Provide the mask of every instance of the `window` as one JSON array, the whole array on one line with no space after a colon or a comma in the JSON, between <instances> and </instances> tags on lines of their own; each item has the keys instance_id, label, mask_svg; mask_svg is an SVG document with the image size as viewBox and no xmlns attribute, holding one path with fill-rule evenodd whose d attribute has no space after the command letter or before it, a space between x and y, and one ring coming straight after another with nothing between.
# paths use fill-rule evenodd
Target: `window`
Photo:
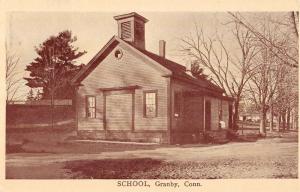
<instances>
[{"instance_id":1,"label":"window","mask_svg":"<svg viewBox=\"0 0 300 192\"><path fill-rule=\"evenodd\" d=\"M93 96L87 96L86 101L87 107L86 112L86 116L89 118L95 118L96 116L96 98Z\"/></svg>"},{"instance_id":2,"label":"window","mask_svg":"<svg viewBox=\"0 0 300 192\"><path fill-rule=\"evenodd\" d=\"M144 116L147 117L156 117L157 115L157 91L147 91L145 92L144 93Z\"/></svg>"},{"instance_id":3,"label":"window","mask_svg":"<svg viewBox=\"0 0 300 192\"><path fill-rule=\"evenodd\" d=\"M122 55L123 55L122 51L118 49L118 50L115 51L115 56L117 59L121 59Z\"/></svg>"}]
</instances>

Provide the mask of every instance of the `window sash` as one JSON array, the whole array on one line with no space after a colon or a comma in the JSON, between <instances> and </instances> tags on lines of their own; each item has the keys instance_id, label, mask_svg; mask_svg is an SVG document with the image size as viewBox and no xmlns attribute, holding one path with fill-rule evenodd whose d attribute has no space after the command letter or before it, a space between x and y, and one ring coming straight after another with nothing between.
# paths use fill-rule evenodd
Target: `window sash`
<instances>
[{"instance_id":1,"label":"window sash","mask_svg":"<svg viewBox=\"0 0 300 192\"><path fill-rule=\"evenodd\" d=\"M144 94L144 117L157 117L157 91L145 91Z\"/></svg>"},{"instance_id":2,"label":"window sash","mask_svg":"<svg viewBox=\"0 0 300 192\"><path fill-rule=\"evenodd\" d=\"M87 96L86 101L86 117L89 118L96 118L96 97L94 96Z\"/></svg>"}]
</instances>

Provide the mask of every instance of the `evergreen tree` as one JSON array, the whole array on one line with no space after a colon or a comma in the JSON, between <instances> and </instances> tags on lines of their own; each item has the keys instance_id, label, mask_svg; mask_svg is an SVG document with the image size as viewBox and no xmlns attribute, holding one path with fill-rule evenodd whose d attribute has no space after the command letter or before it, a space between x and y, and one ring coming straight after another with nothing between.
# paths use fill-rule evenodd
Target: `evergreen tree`
<instances>
[{"instance_id":1,"label":"evergreen tree","mask_svg":"<svg viewBox=\"0 0 300 192\"><path fill-rule=\"evenodd\" d=\"M30 89L30 91L28 93L26 100L29 101L34 101L35 99L34 94L32 89Z\"/></svg>"},{"instance_id":2,"label":"evergreen tree","mask_svg":"<svg viewBox=\"0 0 300 192\"><path fill-rule=\"evenodd\" d=\"M37 90L36 97L35 95L35 100L41 100L42 98L42 94L40 90Z\"/></svg>"},{"instance_id":3,"label":"evergreen tree","mask_svg":"<svg viewBox=\"0 0 300 192\"><path fill-rule=\"evenodd\" d=\"M55 99L63 99L72 98L73 93L73 89L70 84L70 81L82 67L84 65L75 65L75 60L77 59L86 53L85 51L81 52L71 44L77 40L76 36L72 37L71 31L63 31L56 36L52 36L34 49L38 55L34 60L34 61L27 65L26 70L30 72L30 78L23 78L28 81L26 85L32 88L42 88L42 98L47 99L51 98L52 93Z\"/></svg>"},{"instance_id":4,"label":"evergreen tree","mask_svg":"<svg viewBox=\"0 0 300 192\"><path fill-rule=\"evenodd\" d=\"M208 76L203 73L204 72L203 68L201 68L199 63L197 61L193 61L191 64L191 72L194 77L198 79L206 79L207 77Z\"/></svg>"}]
</instances>

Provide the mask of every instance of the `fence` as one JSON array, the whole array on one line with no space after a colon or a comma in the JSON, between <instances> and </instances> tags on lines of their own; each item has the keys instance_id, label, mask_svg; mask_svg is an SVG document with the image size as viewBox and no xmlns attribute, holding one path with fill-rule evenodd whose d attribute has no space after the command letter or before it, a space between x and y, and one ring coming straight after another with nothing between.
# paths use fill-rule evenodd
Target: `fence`
<instances>
[{"instance_id":1,"label":"fence","mask_svg":"<svg viewBox=\"0 0 300 192\"><path fill-rule=\"evenodd\" d=\"M7 104L6 107L6 124L7 128L24 128L47 127L51 127L52 123L52 118L53 118L53 122L55 126L59 126L63 125L74 124L75 120L75 109L72 104L72 100L56 100L54 105L52 109L51 100L43 100L39 101L36 101L28 103L20 104L21 103ZM52 116L53 113L53 117Z\"/></svg>"},{"instance_id":2,"label":"fence","mask_svg":"<svg viewBox=\"0 0 300 192\"><path fill-rule=\"evenodd\" d=\"M8 104L11 105L51 105L51 100L47 99L47 100L45 99L43 100L26 101L19 100L11 101L10 100ZM72 100L70 99L63 99L59 100L53 100L53 105L72 105Z\"/></svg>"}]
</instances>

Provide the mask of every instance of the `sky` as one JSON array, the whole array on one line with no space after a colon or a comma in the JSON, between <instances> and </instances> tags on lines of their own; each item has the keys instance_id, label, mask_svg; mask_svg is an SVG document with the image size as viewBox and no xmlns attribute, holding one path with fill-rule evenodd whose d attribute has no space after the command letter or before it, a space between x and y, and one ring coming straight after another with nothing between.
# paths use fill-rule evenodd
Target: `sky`
<instances>
[{"instance_id":1,"label":"sky","mask_svg":"<svg viewBox=\"0 0 300 192\"><path fill-rule=\"evenodd\" d=\"M77 64L87 64L94 56L112 37L118 33L117 23L113 17L117 15L124 14L130 12L11 12L7 13L6 40L7 47L9 52L14 54L20 58L19 64L17 69L21 78L29 76L29 72L25 71L26 66L38 56L34 49L51 36L56 35L60 32L66 30L71 30L73 35L77 36L77 41L73 44L81 51L85 51L88 53L77 59ZM183 55L180 50L182 43L181 39L195 32L195 25L202 28L205 36L215 37L216 32L221 37L226 48L232 53L238 55L240 51L237 48L237 41L233 40L232 28L228 26L229 14L225 12L137 12L149 20L145 26L145 42L147 50L158 54L159 40L166 40L166 58L167 58L183 65L191 64L191 60ZM25 85L26 81L22 80L24 86L18 91L17 100L24 100L30 88ZM263 15L268 12L261 12L261 14L248 12L247 14L256 17L256 15ZM210 72L203 70L206 74Z\"/></svg>"},{"instance_id":2,"label":"sky","mask_svg":"<svg viewBox=\"0 0 300 192\"><path fill-rule=\"evenodd\" d=\"M116 13L98 13L94 12L82 13L45 12L44 12L16 12L8 15L7 42L9 48L19 53L23 64L30 62L36 56L34 48L45 40L51 35L55 35L66 29L70 30L77 36L78 40L75 44L82 50L86 50L87 54L80 58L79 62L87 63L113 35L117 35L117 24L113 16L125 13L124 12ZM164 40L167 42L166 53L168 58L180 61L180 58L176 58L176 53L179 49L178 44L180 43L179 38L189 34L193 29L195 20L204 26L207 31L214 30L214 22L217 15L225 15L225 13L183 13L149 12L138 12L150 21L146 23L146 49L155 53L158 53L158 40Z\"/></svg>"},{"instance_id":3,"label":"sky","mask_svg":"<svg viewBox=\"0 0 300 192\"><path fill-rule=\"evenodd\" d=\"M113 18L114 16L126 13L128 12L38 12L11 12L7 17L6 43L9 51L17 55L20 59L18 68L19 76L25 77L28 76L28 72L25 72L25 68L37 55L34 48L40 44L52 35L56 35L63 30L71 30L73 35L77 36L77 41L73 44L81 49L88 52L77 60L77 64L83 63L86 64L109 40L113 35L117 35L117 23ZM196 22L203 27L207 33L214 33L219 20L227 17L226 13L169 12L168 12L137 12L149 20L146 24L145 29L145 33L146 49L154 53L158 53L159 40L166 40L166 57L169 59L184 65L188 62L180 55L180 38L188 35L193 31ZM29 90L25 84L19 92L18 96L21 101ZM26 83L24 80L22 83Z\"/></svg>"}]
</instances>

